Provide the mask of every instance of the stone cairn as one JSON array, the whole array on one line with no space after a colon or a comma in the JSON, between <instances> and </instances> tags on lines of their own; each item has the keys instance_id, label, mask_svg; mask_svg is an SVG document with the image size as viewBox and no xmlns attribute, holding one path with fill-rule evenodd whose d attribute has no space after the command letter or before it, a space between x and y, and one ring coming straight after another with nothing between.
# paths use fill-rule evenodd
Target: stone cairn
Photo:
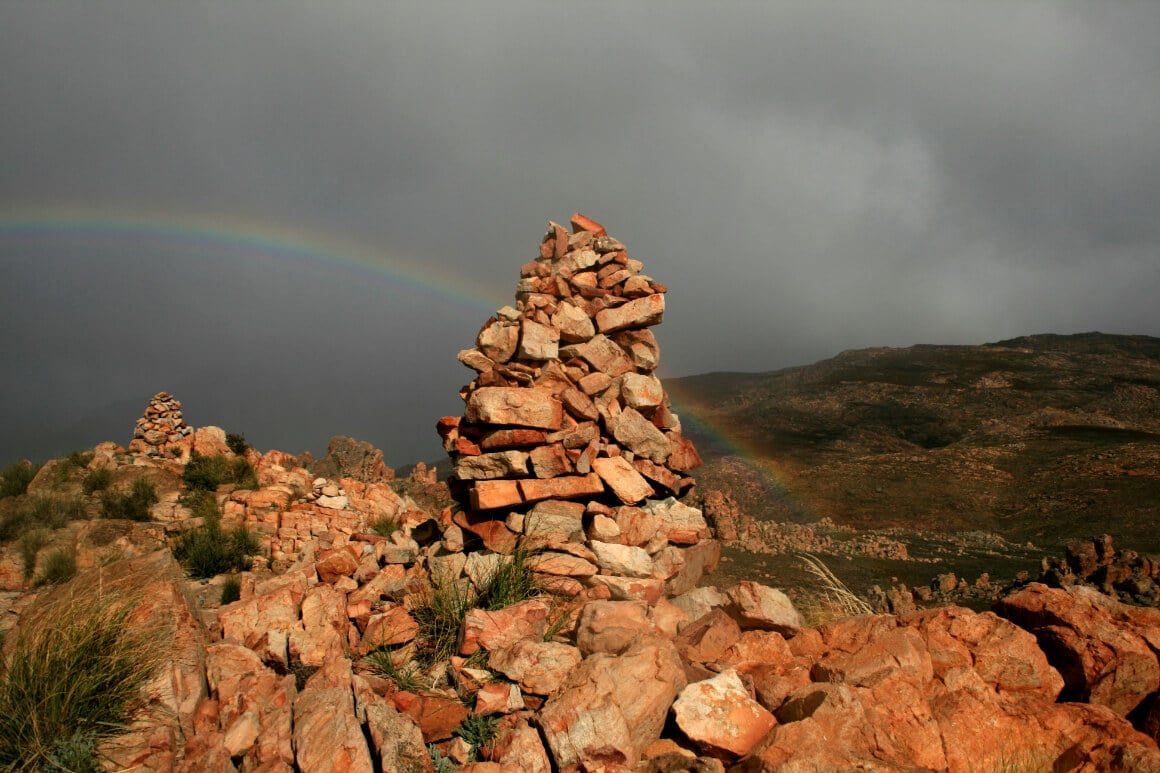
<instances>
[{"instance_id":1,"label":"stone cairn","mask_svg":"<svg viewBox=\"0 0 1160 773\"><path fill-rule=\"evenodd\" d=\"M154 395L150 400L142 417L136 421L133 439L130 444L129 452L151 456L165 456L170 448L188 445L187 440L194 430L183 419L181 402L166 392L162 391Z\"/></svg>"},{"instance_id":2,"label":"stone cairn","mask_svg":"<svg viewBox=\"0 0 1160 773\"><path fill-rule=\"evenodd\" d=\"M650 327L662 321L666 288L641 272L643 267L599 224L577 213L571 220L572 232L551 222L536 258L522 266L515 307L503 307L481 327L474 348L459 352L458 359L479 374L460 392L467 406L463 417L443 417L436 425L454 465L449 485L463 509L452 516L455 525L478 536L490 550L509 554L522 538L530 539L537 571L554 576L567 589L579 591L579 585L613 587L614 598L679 592L716 563L717 546L700 511L676 500L695 484L688 472L702 463L692 443L682 436L680 423L655 372L661 353Z\"/></svg>"}]
</instances>

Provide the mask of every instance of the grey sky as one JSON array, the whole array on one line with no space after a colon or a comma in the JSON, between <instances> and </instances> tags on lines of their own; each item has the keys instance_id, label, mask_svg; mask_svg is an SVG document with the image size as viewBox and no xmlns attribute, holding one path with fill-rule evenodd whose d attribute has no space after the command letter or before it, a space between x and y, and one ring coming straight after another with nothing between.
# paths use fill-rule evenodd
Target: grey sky
<instances>
[{"instance_id":1,"label":"grey sky","mask_svg":"<svg viewBox=\"0 0 1160 773\"><path fill-rule=\"evenodd\" d=\"M964 2L597 3L23 2L0 2L0 464L22 454L41 458L111 438L124 444L150 393L166 388L184 401L188 420L243 432L260 448L321 451L331 434L350 434L381 446L393 465L440 456L433 420L462 410L456 392L471 374L454 360L492 309L510 299L520 264L533 256L546 223L580 211L604 223L670 292L666 322L659 330L665 376L720 370L767 370L815 361L849 348L920 343L976 343L1029 333L1095 331L1160 335L1160 3ZM98 234L44 226L81 211L175 224L230 218L362 246L385 272L407 270L450 290L429 292L327 260L184 242L124 229Z\"/></svg>"}]
</instances>

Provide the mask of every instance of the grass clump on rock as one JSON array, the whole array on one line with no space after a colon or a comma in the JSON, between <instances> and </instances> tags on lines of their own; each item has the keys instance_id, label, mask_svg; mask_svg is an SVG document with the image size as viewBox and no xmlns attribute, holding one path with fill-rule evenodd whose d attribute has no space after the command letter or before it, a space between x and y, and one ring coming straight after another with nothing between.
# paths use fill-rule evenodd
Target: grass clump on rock
<instances>
[{"instance_id":1,"label":"grass clump on rock","mask_svg":"<svg viewBox=\"0 0 1160 773\"><path fill-rule=\"evenodd\" d=\"M237 456L231 459L223 455L202 455L194 452L181 477L188 491L214 491L223 484L235 484L242 489L257 489L258 485L255 470L243 456Z\"/></svg>"},{"instance_id":2,"label":"grass clump on rock","mask_svg":"<svg viewBox=\"0 0 1160 773\"><path fill-rule=\"evenodd\" d=\"M255 536L242 524L228 531L221 527L221 513L211 493L202 492L194 498L191 508L195 515L203 519L202 525L187 530L178 536L173 546L174 556L186 566L192 576L198 578L208 578L231 571L243 571L251 568L249 557L260 553L260 546Z\"/></svg>"},{"instance_id":3,"label":"grass clump on rock","mask_svg":"<svg viewBox=\"0 0 1160 773\"><path fill-rule=\"evenodd\" d=\"M98 590L98 586L84 588L47 603L34 620L21 628L5 657L0 660L0 770L21 773L36 771L101 771L96 746L128 724L141 707L140 691L153 674L165 649L159 628L128 623L137 599L125 590Z\"/></svg>"},{"instance_id":4,"label":"grass clump on rock","mask_svg":"<svg viewBox=\"0 0 1160 773\"><path fill-rule=\"evenodd\" d=\"M41 467L26 460L21 460L8 465L0 473L0 499L9 497L20 496L26 492L29 485Z\"/></svg>"},{"instance_id":5,"label":"grass clump on rock","mask_svg":"<svg viewBox=\"0 0 1160 773\"><path fill-rule=\"evenodd\" d=\"M110 469L102 467L89 471L82 480L82 490L87 496L107 489L111 483L112 479L112 473Z\"/></svg>"},{"instance_id":6,"label":"grass clump on rock","mask_svg":"<svg viewBox=\"0 0 1160 773\"><path fill-rule=\"evenodd\" d=\"M105 490L101 495L102 516L106 518L139 521L151 521L151 506L159 501L154 484L150 478L142 476L134 480L129 491L117 490Z\"/></svg>"}]
</instances>

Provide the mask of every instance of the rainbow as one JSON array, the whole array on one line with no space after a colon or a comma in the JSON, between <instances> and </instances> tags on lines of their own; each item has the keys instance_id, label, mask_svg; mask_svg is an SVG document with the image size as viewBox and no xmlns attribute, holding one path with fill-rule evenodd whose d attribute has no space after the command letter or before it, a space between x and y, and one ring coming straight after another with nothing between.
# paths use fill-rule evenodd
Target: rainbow
<instances>
[{"instance_id":1,"label":"rainbow","mask_svg":"<svg viewBox=\"0 0 1160 773\"><path fill-rule=\"evenodd\" d=\"M811 522L827 515L801 497L797 479L797 472L789 465L770 455L768 450L760 448L757 443L734 432L724 429L721 424L713 419L712 407L698 405L689 396L681 394L679 389L665 388L674 410L680 417L685 434L692 436L701 444L700 450L704 455L708 452L715 456L730 456L736 458L768 486L771 494L799 518L803 516Z\"/></svg>"},{"instance_id":2,"label":"rainbow","mask_svg":"<svg viewBox=\"0 0 1160 773\"><path fill-rule=\"evenodd\" d=\"M447 270L439 259L423 260L293 225L218 213L190 213L76 206L15 209L0 207L0 243L75 244L87 245L106 244L161 248L196 256L289 261L304 265L333 267L376 281L383 281L401 288L435 296L455 305L489 314L506 302L496 289L492 294L463 274Z\"/></svg>"},{"instance_id":3,"label":"rainbow","mask_svg":"<svg viewBox=\"0 0 1160 773\"><path fill-rule=\"evenodd\" d=\"M125 246L135 249L154 247L194 256L292 262L305 266L334 268L409 291L418 291L467 310L487 315L512 300L497 290L489 293L461 273L446 270L439 260L423 260L297 226L220 213L197 213L86 206L55 206L32 208L0 208L0 250L7 244L64 244ZM680 400L670 392L674 406L699 437L707 438L722 454L738 457L780 496L795 512L813 515L813 510L794 494L794 473L750 443L713 422L711 408L699 408L688 400Z\"/></svg>"}]
</instances>

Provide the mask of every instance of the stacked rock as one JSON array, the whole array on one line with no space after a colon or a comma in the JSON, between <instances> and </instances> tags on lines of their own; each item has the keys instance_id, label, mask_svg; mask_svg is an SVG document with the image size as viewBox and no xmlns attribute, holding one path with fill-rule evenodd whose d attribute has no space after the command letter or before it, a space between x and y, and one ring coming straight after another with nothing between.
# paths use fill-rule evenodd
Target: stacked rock
<instances>
[{"instance_id":1,"label":"stacked rock","mask_svg":"<svg viewBox=\"0 0 1160 773\"><path fill-rule=\"evenodd\" d=\"M486 547L505 552L521 537L541 532L550 541L593 540L593 545L630 545L654 555L666 545L694 545L710 536L700 512L674 501L695 483L687 473L702 462L692 443L682 436L680 423L655 372L661 352L650 327L662 321L666 288L641 272L643 267L599 224L577 213L571 220L572 232L552 222L541 244L539 257L522 266L515 307L503 307L482 326L474 348L459 352L459 360L479 374L460 394L467 404L464 417L443 417L437 425L453 464L450 487L464 508L456 524L482 537ZM654 576L649 569L634 569L628 576Z\"/></svg>"},{"instance_id":2,"label":"stacked rock","mask_svg":"<svg viewBox=\"0 0 1160 773\"><path fill-rule=\"evenodd\" d=\"M171 448L187 445L186 440L192 433L192 429L183 419L181 402L174 398L167 392L162 391L152 397L142 417L136 421L133 439L130 444L129 452L153 456L163 456Z\"/></svg>"}]
</instances>

